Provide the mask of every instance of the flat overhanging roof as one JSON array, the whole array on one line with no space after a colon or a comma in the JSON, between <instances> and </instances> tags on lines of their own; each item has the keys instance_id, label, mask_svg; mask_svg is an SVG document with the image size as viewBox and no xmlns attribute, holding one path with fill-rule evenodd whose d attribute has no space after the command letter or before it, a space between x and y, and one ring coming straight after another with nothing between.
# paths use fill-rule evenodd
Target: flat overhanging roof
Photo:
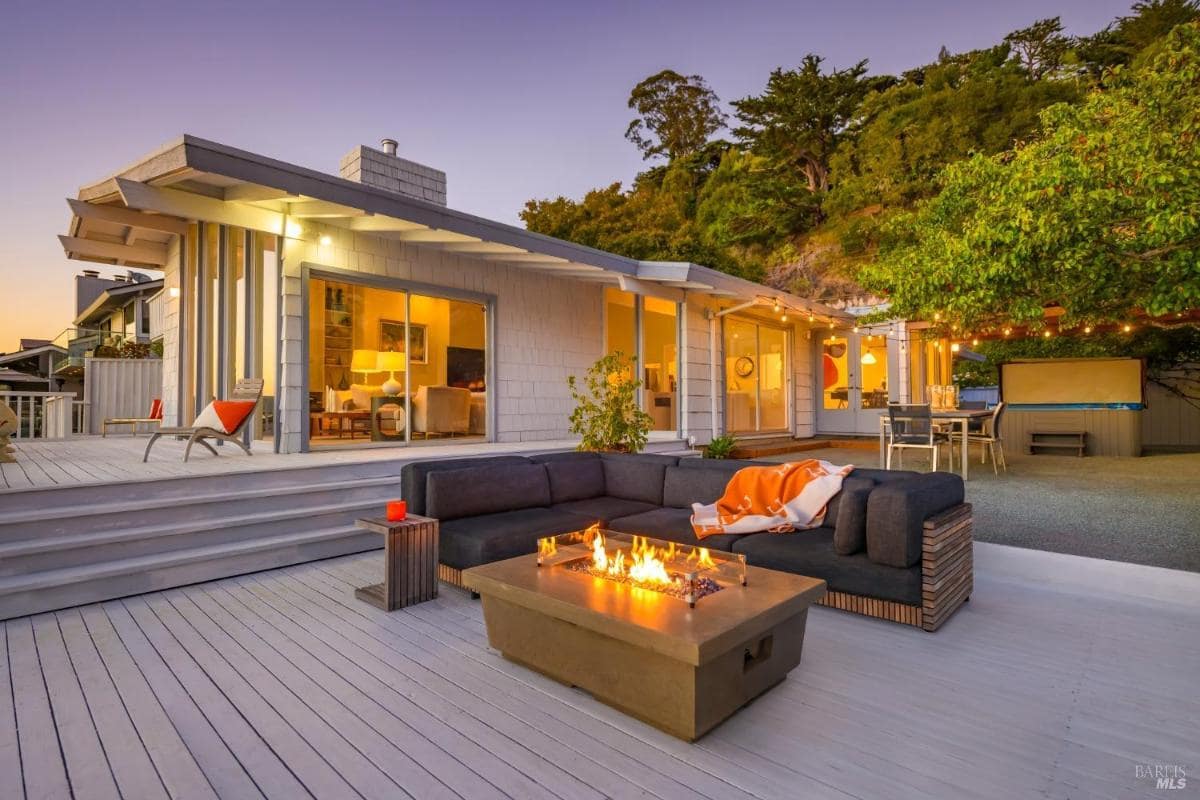
<instances>
[{"instance_id":1,"label":"flat overhanging roof","mask_svg":"<svg viewBox=\"0 0 1200 800\"><path fill-rule=\"evenodd\" d=\"M780 305L829 320L850 321L852 316L829 306L692 263L641 261L554 238L371 186L191 136L185 135L108 178L80 189L77 199L68 200L72 210L70 234L60 238L68 258L161 269L166 263L169 238L185 232L189 222L200 221L231 225L294 238L306 220L495 263L581 281L609 284L640 293L680 298L689 291L737 301Z\"/></svg>"}]
</instances>

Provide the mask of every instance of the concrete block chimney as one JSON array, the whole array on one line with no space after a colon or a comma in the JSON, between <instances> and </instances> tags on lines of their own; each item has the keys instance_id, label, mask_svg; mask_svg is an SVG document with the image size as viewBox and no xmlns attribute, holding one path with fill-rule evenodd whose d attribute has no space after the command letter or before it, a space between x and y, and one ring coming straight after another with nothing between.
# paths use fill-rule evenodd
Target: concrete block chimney
<instances>
[{"instance_id":1,"label":"concrete block chimney","mask_svg":"<svg viewBox=\"0 0 1200 800\"><path fill-rule=\"evenodd\" d=\"M393 139L382 139L380 150L360 144L341 159L340 166L341 177L398 194L441 205L446 206L447 185L445 172L396 156L398 142Z\"/></svg>"}]
</instances>

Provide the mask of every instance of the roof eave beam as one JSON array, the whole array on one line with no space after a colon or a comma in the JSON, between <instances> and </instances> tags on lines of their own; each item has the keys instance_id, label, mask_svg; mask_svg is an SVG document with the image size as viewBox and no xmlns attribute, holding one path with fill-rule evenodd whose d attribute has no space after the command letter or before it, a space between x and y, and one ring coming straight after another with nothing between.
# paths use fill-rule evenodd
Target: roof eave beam
<instances>
[{"instance_id":1,"label":"roof eave beam","mask_svg":"<svg viewBox=\"0 0 1200 800\"><path fill-rule=\"evenodd\" d=\"M179 190L153 187L138 182L116 177L115 181L120 195L129 208L169 215L189 220L201 221L235 226L277 235L283 235L284 216L280 213L244 204L219 200Z\"/></svg>"}]
</instances>

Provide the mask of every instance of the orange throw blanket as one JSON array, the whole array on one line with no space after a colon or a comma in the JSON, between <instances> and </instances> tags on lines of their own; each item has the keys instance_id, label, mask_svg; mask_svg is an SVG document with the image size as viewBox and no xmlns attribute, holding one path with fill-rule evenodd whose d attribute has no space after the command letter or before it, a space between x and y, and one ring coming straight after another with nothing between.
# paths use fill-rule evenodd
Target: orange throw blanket
<instances>
[{"instance_id":1,"label":"orange throw blanket","mask_svg":"<svg viewBox=\"0 0 1200 800\"><path fill-rule=\"evenodd\" d=\"M822 523L828 502L840 491L844 477L855 468L851 465L840 467L821 460L810 459L773 466L748 467L737 471L729 482L722 497L713 505L693 504L692 525L697 537L729 533L735 534L767 531L780 532L817 527Z\"/></svg>"}]
</instances>

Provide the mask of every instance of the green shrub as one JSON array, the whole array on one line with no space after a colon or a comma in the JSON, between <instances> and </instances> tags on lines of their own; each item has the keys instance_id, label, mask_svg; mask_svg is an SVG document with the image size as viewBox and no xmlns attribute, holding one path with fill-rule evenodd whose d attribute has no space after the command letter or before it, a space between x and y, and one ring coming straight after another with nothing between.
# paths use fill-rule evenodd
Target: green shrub
<instances>
[{"instance_id":1,"label":"green shrub","mask_svg":"<svg viewBox=\"0 0 1200 800\"><path fill-rule=\"evenodd\" d=\"M637 453L644 448L653 419L638 407L637 397L641 382L636 379L636 358L630 358L618 351L600 358L587 372L582 390L575 375L568 376L568 382L576 407L570 417L570 432L581 436L579 450Z\"/></svg>"},{"instance_id":2,"label":"green shrub","mask_svg":"<svg viewBox=\"0 0 1200 800\"><path fill-rule=\"evenodd\" d=\"M722 435L712 439L708 445L704 447L703 457L713 459L729 459L736 446L736 439L730 435Z\"/></svg>"}]
</instances>

